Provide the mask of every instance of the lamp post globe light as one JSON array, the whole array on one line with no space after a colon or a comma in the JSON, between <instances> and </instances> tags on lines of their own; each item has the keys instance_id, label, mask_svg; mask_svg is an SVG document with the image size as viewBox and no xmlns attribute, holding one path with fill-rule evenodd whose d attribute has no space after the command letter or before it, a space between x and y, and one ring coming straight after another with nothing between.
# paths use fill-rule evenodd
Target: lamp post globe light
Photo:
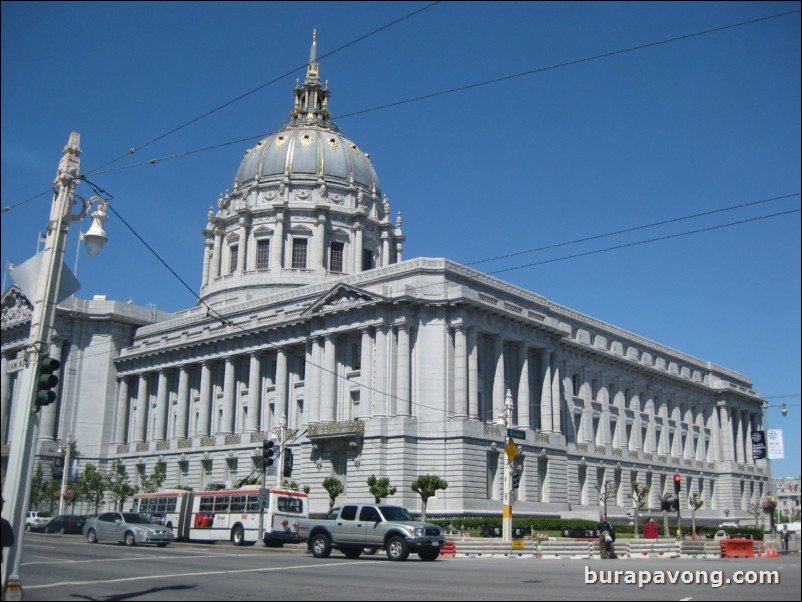
<instances>
[{"instance_id":1,"label":"lamp post globe light","mask_svg":"<svg viewBox=\"0 0 802 602\"><path fill-rule=\"evenodd\" d=\"M72 132L59 163L47 231L47 236L36 287L30 300L33 305L29 337L25 350L25 363L20 378L19 408L15 411L11 427L11 446L6 477L3 488L6 501L3 515L11 524L16 536L15 545L3 548L2 585L6 600L21 599L20 561L25 531L25 517L29 501L36 442L38 438L39 422L37 396L37 383L42 365L46 361L51 342L62 273L64 255L67 243L70 222L80 221L88 215L94 203L100 203L98 210L92 213L93 225L84 237L90 255L98 255L107 240L103 226L106 216L107 201L100 197L92 197L87 201L74 193L80 181L80 135L76 132ZM77 206L78 212L71 212Z\"/></svg>"},{"instance_id":2,"label":"lamp post globe light","mask_svg":"<svg viewBox=\"0 0 802 602\"><path fill-rule=\"evenodd\" d=\"M763 411L763 428L765 433L766 441L768 441L769 432L768 417L768 408L780 408L782 416L786 417L788 412L786 403L778 404L771 404L764 402L762 407ZM767 490L767 496L773 496L773 489L771 465L771 452L767 448L766 453L767 479L768 477ZM773 534L775 521L774 512L772 512L770 516L770 526Z\"/></svg>"}]
</instances>

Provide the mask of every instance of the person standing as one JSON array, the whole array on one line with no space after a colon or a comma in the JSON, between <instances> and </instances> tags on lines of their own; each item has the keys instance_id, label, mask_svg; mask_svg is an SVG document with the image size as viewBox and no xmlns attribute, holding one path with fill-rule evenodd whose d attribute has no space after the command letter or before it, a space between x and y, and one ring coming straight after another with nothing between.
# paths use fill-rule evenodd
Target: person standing
<instances>
[{"instance_id":1,"label":"person standing","mask_svg":"<svg viewBox=\"0 0 802 602\"><path fill-rule=\"evenodd\" d=\"M643 534L644 539L657 539L659 531L658 526L654 521L652 517L649 517L648 522L644 525Z\"/></svg>"},{"instance_id":2,"label":"person standing","mask_svg":"<svg viewBox=\"0 0 802 602\"><path fill-rule=\"evenodd\" d=\"M780 533L781 541L781 547L783 552L786 553L789 551L789 545L790 533L787 524L783 524L782 529Z\"/></svg>"},{"instance_id":3,"label":"person standing","mask_svg":"<svg viewBox=\"0 0 802 602\"><path fill-rule=\"evenodd\" d=\"M612 559L616 558L613 547L613 544L615 540L615 531L611 524L608 522L606 514L602 514L600 522L597 525L597 534L599 538L599 547L602 559Z\"/></svg>"}]
</instances>

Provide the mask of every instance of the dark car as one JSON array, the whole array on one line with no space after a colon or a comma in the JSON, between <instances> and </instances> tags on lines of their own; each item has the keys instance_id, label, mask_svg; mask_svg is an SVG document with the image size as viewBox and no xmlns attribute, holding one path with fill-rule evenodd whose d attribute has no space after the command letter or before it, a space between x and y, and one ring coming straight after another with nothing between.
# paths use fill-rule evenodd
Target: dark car
<instances>
[{"instance_id":1,"label":"dark car","mask_svg":"<svg viewBox=\"0 0 802 602\"><path fill-rule=\"evenodd\" d=\"M73 533L82 534L85 521L84 517L76 515L58 515L50 520L43 531L46 533L57 533L66 534Z\"/></svg>"}]
</instances>

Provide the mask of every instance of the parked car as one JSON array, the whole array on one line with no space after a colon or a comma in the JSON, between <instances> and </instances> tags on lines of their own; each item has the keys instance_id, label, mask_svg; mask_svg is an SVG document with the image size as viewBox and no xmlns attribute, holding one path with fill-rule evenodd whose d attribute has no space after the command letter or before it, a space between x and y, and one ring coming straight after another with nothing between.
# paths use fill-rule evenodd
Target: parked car
<instances>
[{"instance_id":1,"label":"parked car","mask_svg":"<svg viewBox=\"0 0 802 602\"><path fill-rule=\"evenodd\" d=\"M173 530L151 522L145 515L132 512L108 512L95 517L90 517L85 523L83 532L89 543L96 543L102 541L121 543L131 546L141 544L154 543L161 547L168 545L174 538Z\"/></svg>"},{"instance_id":2,"label":"parked car","mask_svg":"<svg viewBox=\"0 0 802 602\"><path fill-rule=\"evenodd\" d=\"M84 517L76 515L58 515L50 520L44 530L47 533L59 533L64 534L73 533L82 534L85 521Z\"/></svg>"},{"instance_id":3,"label":"parked car","mask_svg":"<svg viewBox=\"0 0 802 602\"><path fill-rule=\"evenodd\" d=\"M26 517L26 531L43 531L53 516L50 512L28 511Z\"/></svg>"}]
</instances>

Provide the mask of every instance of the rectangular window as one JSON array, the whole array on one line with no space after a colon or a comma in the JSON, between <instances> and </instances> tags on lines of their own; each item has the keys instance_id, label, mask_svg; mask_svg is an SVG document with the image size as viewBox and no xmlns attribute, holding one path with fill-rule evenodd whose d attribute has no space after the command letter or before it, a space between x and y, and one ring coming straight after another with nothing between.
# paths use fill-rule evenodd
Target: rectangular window
<instances>
[{"instance_id":1,"label":"rectangular window","mask_svg":"<svg viewBox=\"0 0 802 602\"><path fill-rule=\"evenodd\" d=\"M294 269L305 269L307 266L307 240L304 238L293 238L292 261L291 267Z\"/></svg>"},{"instance_id":2,"label":"rectangular window","mask_svg":"<svg viewBox=\"0 0 802 602\"><path fill-rule=\"evenodd\" d=\"M366 271L372 269L373 269L373 255L371 250L363 250L362 259L362 271Z\"/></svg>"},{"instance_id":3,"label":"rectangular window","mask_svg":"<svg viewBox=\"0 0 802 602\"><path fill-rule=\"evenodd\" d=\"M572 385L572 392L574 396L579 396L580 392L579 374L574 373L571 377Z\"/></svg>"},{"instance_id":4,"label":"rectangular window","mask_svg":"<svg viewBox=\"0 0 802 602\"><path fill-rule=\"evenodd\" d=\"M257 240L256 259L256 270L267 270L269 267L269 263L270 239Z\"/></svg>"},{"instance_id":5,"label":"rectangular window","mask_svg":"<svg viewBox=\"0 0 802 602\"><path fill-rule=\"evenodd\" d=\"M233 273L237 269L238 257L238 246L233 244L230 248L230 258L229 273Z\"/></svg>"},{"instance_id":6,"label":"rectangular window","mask_svg":"<svg viewBox=\"0 0 802 602\"><path fill-rule=\"evenodd\" d=\"M344 243L340 242L332 242L330 252L330 271L336 273L343 273L343 267Z\"/></svg>"}]
</instances>

